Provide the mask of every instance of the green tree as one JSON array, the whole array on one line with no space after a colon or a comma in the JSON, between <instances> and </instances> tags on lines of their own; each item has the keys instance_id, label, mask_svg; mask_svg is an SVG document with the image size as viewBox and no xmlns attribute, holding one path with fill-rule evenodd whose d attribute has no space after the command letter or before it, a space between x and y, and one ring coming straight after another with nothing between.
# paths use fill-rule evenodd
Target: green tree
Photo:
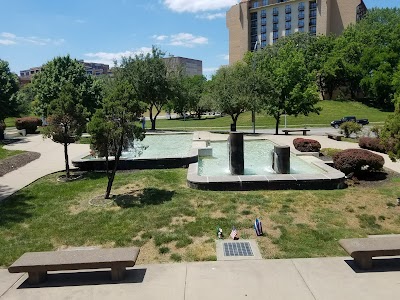
<instances>
[{"instance_id":1,"label":"green tree","mask_svg":"<svg viewBox=\"0 0 400 300\"><path fill-rule=\"evenodd\" d=\"M109 199L113 183L120 159L123 150L133 145L135 140L141 140L145 137L142 128L136 125L140 115L144 112L145 106L137 99L134 88L127 80L123 79L118 74L115 78L107 80L105 87L104 97L101 109L97 109L88 125L88 130L91 135L91 144L93 148L100 156L105 157L108 181L105 198ZM112 166L110 163L110 156L114 157Z\"/></svg>"},{"instance_id":2,"label":"green tree","mask_svg":"<svg viewBox=\"0 0 400 300\"><path fill-rule=\"evenodd\" d=\"M20 88L18 92L14 94L12 99L16 105L16 111L19 115L17 116L26 115L32 112L32 107L36 97L36 94L31 83L29 83Z\"/></svg>"},{"instance_id":3,"label":"green tree","mask_svg":"<svg viewBox=\"0 0 400 300\"><path fill-rule=\"evenodd\" d=\"M121 64L120 68L123 75L134 88L136 98L141 101L147 104L147 110L149 111L151 123L151 130L156 130L156 120L163 108L168 102L176 97L176 91L174 88L174 81L177 77L174 74L174 70L169 70L166 65L163 59L164 53L154 46L151 53L135 55L134 57L123 58ZM153 110L157 111L154 115Z\"/></svg>"},{"instance_id":4,"label":"green tree","mask_svg":"<svg viewBox=\"0 0 400 300\"><path fill-rule=\"evenodd\" d=\"M400 64L398 69L393 78L393 87L396 92L393 102L394 102L395 110L394 115L390 116L386 121L384 126L380 134L381 139L383 143L388 150L389 157L394 161L400 159Z\"/></svg>"},{"instance_id":5,"label":"green tree","mask_svg":"<svg viewBox=\"0 0 400 300\"><path fill-rule=\"evenodd\" d=\"M268 88L265 89L265 96L263 99L263 104L266 114L270 115L275 118L276 123L275 130L275 134L278 134L280 119L283 114L298 116L300 114L307 115L313 112L318 113L320 109L314 106L318 103L318 95L314 72L309 72L306 66L304 55L297 45L292 41L283 41L271 46L267 47L255 54L255 58L258 71L265 77L265 83L268 83Z\"/></svg>"},{"instance_id":6,"label":"green tree","mask_svg":"<svg viewBox=\"0 0 400 300\"><path fill-rule=\"evenodd\" d=\"M7 62L0 59L0 140L4 139L4 131L5 127L4 118L15 115L16 106L13 100L12 102L12 97L18 90L18 80L17 76L10 71L9 66Z\"/></svg>"},{"instance_id":7,"label":"green tree","mask_svg":"<svg viewBox=\"0 0 400 300\"><path fill-rule=\"evenodd\" d=\"M86 71L81 63L68 55L61 57L57 57L45 64L42 68L41 72L35 75L32 82L34 88L37 95L37 108L45 117L48 114L47 109L52 101L59 98L61 90L65 84L70 83L76 91L77 96L81 99L82 105L87 109L89 113L93 113L99 105L101 91L99 82L92 76L86 74Z\"/></svg>"},{"instance_id":8,"label":"green tree","mask_svg":"<svg viewBox=\"0 0 400 300\"><path fill-rule=\"evenodd\" d=\"M265 86L261 82L262 78L246 63L242 62L238 62L231 66L225 66L220 68L213 77L210 83L210 90L208 96L212 98L214 109L223 113L228 114L232 120L234 128L236 128L236 124L239 116L246 111L251 110L255 107L257 107L258 100L262 97Z\"/></svg>"},{"instance_id":9,"label":"green tree","mask_svg":"<svg viewBox=\"0 0 400 300\"><path fill-rule=\"evenodd\" d=\"M54 142L62 144L64 147L64 153L66 172L66 177L70 178L70 173L68 151L68 145L80 139L82 133L85 129L86 121L88 114L83 104L83 99L81 99L79 93L71 83L66 83L62 88L57 99L51 101L48 107L48 126L44 127L42 132L44 137L51 138Z\"/></svg>"}]
</instances>

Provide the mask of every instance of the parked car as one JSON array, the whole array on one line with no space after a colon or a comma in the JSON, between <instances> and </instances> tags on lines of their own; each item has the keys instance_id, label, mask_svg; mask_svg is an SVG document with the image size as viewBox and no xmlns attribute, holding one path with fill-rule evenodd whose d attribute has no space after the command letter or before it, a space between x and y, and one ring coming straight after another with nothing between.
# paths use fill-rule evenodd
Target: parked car
<instances>
[{"instance_id":1,"label":"parked car","mask_svg":"<svg viewBox=\"0 0 400 300\"><path fill-rule=\"evenodd\" d=\"M365 125L369 124L369 123L368 119L356 119L356 117L354 116L347 116L345 117L344 117L340 120L335 120L331 122L331 126L335 128L339 128L342 123L347 122L355 122L364 126Z\"/></svg>"}]
</instances>

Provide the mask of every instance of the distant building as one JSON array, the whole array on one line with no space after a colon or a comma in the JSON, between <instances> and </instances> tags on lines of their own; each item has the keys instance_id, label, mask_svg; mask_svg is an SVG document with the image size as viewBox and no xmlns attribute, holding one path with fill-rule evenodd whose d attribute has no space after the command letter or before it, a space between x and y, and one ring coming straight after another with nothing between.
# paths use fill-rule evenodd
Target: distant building
<instances>
[{"instance_id":1,"label":"distant building","mask_svg":"<svg viewBox=\"0 0 400 300\"><path fill-rule=\"evenodd\" d=\"M203 75L202 61L200 60L186 58L180 57L170 56L172 57L164 58L164 60L169 68L173 69L177 69L179 67L183 68L183 69L188 76L201 75Z\"/></svg>"},{"instance_id":2,"label":"distant building","mask_svg":"<svg viewBox=\"0 0 400 300\"><path fill-rule=\"evenodd\" d=\"M108 75L111 73L109 67L109 65L105 64L89 62L86 62L82 60L77 61L82 64L85 68L86 74L95 76ZM30 83L34 75L41 72L43 66L39 67L34 67L27 70L24 70L20 71L20 73L19 80L21 85L24 85Z\"/></svg>"},{"instance_id":3,"label":"distant building","mask_svg":"<svg viewBox=\"0 0 400 300\"><path fill-rule=\"evenodd\" d=\"M231 7L226 15L226 22L229 32L229 50L230 64L242 59L245 53L252 50L262 48L274 43L281 37L290 35L296 32L307 32L313 35L326 35L331 34L340 35L347 26L360 20L365 14L367 10L363 0L241 0L239 3Z\"/></svg>"}]
</instances>

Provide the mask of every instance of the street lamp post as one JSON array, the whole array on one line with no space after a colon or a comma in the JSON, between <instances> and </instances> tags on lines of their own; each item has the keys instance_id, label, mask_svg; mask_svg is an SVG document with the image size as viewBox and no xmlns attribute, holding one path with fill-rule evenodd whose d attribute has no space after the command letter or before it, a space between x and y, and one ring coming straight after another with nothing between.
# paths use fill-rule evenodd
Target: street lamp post
<instances>
[{"instance_id":1,"label":"street lamp post","mask_svg":"<svg viewBox=\"0 0 400 300\"><path fill-rule=\"evenodd\" d=\"M255 134L255 104L254 99L253 99L252 116L252 122L253 130L253 134ZM257 51L258 43L258 38L257 40L254 47L253 52L256 52ZM253 69L254 73L256 70L255 59L253 56Z\"/></svg>"}]
</instances>

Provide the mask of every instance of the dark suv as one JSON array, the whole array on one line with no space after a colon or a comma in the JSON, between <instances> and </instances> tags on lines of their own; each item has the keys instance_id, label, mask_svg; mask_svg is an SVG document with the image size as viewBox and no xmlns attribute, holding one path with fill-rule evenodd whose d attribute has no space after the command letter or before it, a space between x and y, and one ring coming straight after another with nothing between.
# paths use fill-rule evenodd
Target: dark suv
<instances>
[{"instance_id":1,"label":"dark suv","mask_svg":"<svg viewBox=\"0 0 400 300\"><path fill-rule=\"evenodd\" d=\"M331 126L335 128L339 128L342 123L347 122L355 122L364 126L365 125L369 124L369 123L368 119L359 119L357 120L355 116L346 116L348 117L344 117L340 120L335 120L331 122Z\"/></svg>"}]
</instances>

